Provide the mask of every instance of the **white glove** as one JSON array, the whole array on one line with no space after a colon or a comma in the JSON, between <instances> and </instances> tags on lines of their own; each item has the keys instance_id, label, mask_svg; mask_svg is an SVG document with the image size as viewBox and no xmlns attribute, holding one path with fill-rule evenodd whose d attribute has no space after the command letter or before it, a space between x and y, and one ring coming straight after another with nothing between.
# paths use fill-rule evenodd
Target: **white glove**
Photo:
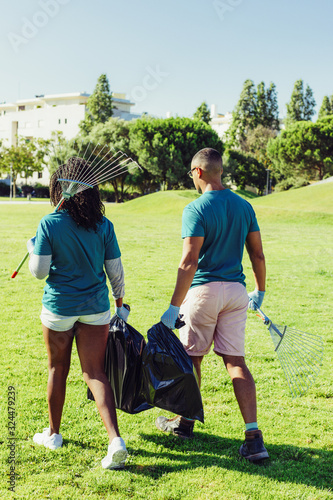
<instances>
[{"instance_id":1,"label":"white glove","mask_svg":"<svg viewBox=\"0 0 333 500\"><path fill-rule=\"evenodd\" d=\"M175 329L175 324L179 314L180 307L174 306L170 304L170 305L167 311L163 314L161 318L161 322L166 326L172 330Z\"/></svg>"},{"instance_id":2,"label":"white glove","mask_svg":"<svg viewBox=\"0 0 333 500\"><path fill-rule=\"evenodd\" d=\"M115 310L116 314L119 318L125 320L123 321L127 322L128 317L130 313L129 309L128 309L123 305L120 307L116 307Z\"/></svg>"},{"instance_id":3,"label":"white glove","mask_svg":"<svg viewBox=\"0 0 333 500\"><path fill-rule=\"evenodd\" d=\"M249 294L248 293L249 300L248 309L255 311L259 308L260 308L262 304L264 299L265 291L260 291L256 289L254 291Z\"/></svg>"}]
</instances>

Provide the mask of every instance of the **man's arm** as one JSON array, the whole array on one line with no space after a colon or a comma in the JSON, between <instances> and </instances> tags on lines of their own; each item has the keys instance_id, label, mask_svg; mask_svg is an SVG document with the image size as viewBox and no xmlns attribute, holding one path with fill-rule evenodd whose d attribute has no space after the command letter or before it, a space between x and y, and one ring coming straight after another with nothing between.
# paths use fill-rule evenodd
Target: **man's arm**
<instances>
[{"instance_id":1,"label":"man's arm","mask_svg":"<svg viewBox=\"0 0 333 500\"><path fill-rule=\"evenodd\" d=\"M266 268L260 232L261 231L249 232L246 239L246 247L252 266L253 273L255 282L255 291L249 294L249 309L255 310L260 307L263 301L265 292Z\"/></svg>"},{"instance_id":2,"label":"man's arm","mask_svg":"<svg viewBox=\"0 0 333 500\"><path fill-rule=\"evenodd\" d=\"M204 239L203 237L185 237L183 244L183 251L181 260L178 269L177 279L175 289L170 303L175 306L180 307L191 285L198 266L198 261L200 252Z\"/></svg>"},{"instance_id":3,"label":"man's arm","mask_svg":"<svg viewBox=\"0 0 333 500\"><path fill-rule=\"evenodd\" d=\"M249 255L252 266L254 277L256 289L260 291L265 291L266 269L265 261L265 257L263 251L261 236L260 231L256 231L248 233L246 240L246 248Z\"/></svg>"},{"instance_id":4,"label":"man's arm","mask_svg":"<svg viewBox=\"0 0 333 500\"><path fill-rule=\"evenodd\" d=\"M174 329L178 315L180 306L182 303L192 283L194 275L197 269L199 256L204 239L203 237L186 237L184 240L182 257L178 268L178 272L176 284L169 308L161 317L161 321L169 328Z\"/></svg>"}]
</instances>

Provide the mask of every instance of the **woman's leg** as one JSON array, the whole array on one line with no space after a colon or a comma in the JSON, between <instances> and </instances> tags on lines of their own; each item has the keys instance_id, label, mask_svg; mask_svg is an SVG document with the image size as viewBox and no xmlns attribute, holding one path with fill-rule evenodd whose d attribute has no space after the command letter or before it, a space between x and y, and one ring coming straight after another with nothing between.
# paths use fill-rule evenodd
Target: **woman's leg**
<instances>
[{"instance_id":1,"label":"woman's leg","mask_svg":"<svg viewBox=\"0 0 333 500\"><path fill-rule=\"evenodd\" d=\"M99 412L108 434L110 444L114 437L120 437L117 421L114 396L111 386L105 372L105 354L109 329L109 324L100 326L83 324L78 321L75 326L75 334L78 353L80 360L84 379L93 395Z\"/></svg>"},{"instance_id":2,"label":"woman's leg","mask_svg":"<svg viewBox=\"0 0 333 500\"><path fill-rule=\"evenodd\" d=\"M54 433L59 434L60 425L65 398L66 388L66 380L69 372L73 339L73 330L62 332L58 332L50 329L43 325L43 335L47 350L49 374L48 378L47 391L49 413L50 435Z\"/></svg>"}]
</instances>

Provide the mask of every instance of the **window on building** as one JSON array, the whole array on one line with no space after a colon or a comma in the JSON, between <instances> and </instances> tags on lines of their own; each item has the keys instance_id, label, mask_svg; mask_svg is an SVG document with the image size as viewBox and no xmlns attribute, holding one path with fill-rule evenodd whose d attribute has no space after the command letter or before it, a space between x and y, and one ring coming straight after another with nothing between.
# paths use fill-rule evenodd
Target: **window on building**
<instances>
[{"instance_id":1,"label":"window on building","mask_svg":"<svg viewBox=\"0 0 333 500\"><path fill-rule=\"evenodd\" d=\"M38 179L41 179L43 177L43 173L42 172L38 172Z\"/></svg>"},{"instance_id":2,"label":"window on building","mask_svg":"<svg viewBox=\"0 0 333 500\"><path fill-rule=\"evenodd\" d=\"M66 117L64 121L65 123L66 125L67 123L67 119Z\"/></svg>"},{"instance_id":3,"label":"window on building","mask_svg":"<svg viewBox=\"0 0 333 500\"><path fill-rule=\"evenodd\" d=\"M25 110L25 106L23 105L21 106L19 106L18 109L20 111L24 111Z\"/></svg>"},{"instance_id":4,"label":"window on building","mask_svg":"<svg viewBox=\"0 0 333 500\"><path fill-rule=\"evenodd\" d=\"M58 119L58 124L61 124L61 119Z\"/></svg>"}]
</instances>

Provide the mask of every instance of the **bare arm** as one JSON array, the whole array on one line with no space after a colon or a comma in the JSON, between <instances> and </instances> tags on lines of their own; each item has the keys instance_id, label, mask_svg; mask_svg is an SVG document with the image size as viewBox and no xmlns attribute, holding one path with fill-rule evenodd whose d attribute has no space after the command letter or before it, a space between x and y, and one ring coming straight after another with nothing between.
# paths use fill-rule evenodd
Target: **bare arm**
<instances>
[{"instance_id":1,"label":"bare arm","mask_svg":"<svg viewBox=\"0 0 333 500\"><path fill-rule=\"evenodd\" d=\"M199 255L204 239L203 237L185 237L183 244L183 251L181 260L178 269L177 279L175 289L170 303L175 306L180 307L192 283L198 264Z\"/></svg>"},{"instance_id":2,"label":"bare arm","mask_svg":"<svg viewBox=\"0 0 333 500\"><path fill-rule=\"evenodd\" d=\"M260 291L265 291L266 269L265 260L265 256L264 256L260 231L257 231L248 233L246 240L246 247L252 266L254 276L255 284L256 289Z\"/></svg>"}]
</instances>

